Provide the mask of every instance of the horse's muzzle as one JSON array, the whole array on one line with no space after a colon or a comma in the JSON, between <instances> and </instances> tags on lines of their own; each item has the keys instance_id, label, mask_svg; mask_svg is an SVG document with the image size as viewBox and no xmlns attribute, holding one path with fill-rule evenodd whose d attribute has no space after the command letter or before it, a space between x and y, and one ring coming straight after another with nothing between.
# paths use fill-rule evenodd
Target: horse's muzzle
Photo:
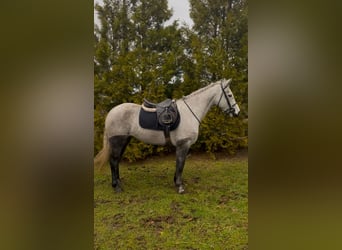
<instances>
[{"instance_id":1,"label":"horse's muzzle","mask_svg":"<svg viewBox=\"0 0 342 250\"><path fill-rule=\"evenodd\" d=\"M235 113L234 111L233 115L234 117L238 117L240 112Z\"/></svg>"},{"instance_id":2,"label":"horse's muzzle","mask_svg":"<svg viewBox=\"0 0 342 250\"><path fill-rule=\"evenodd\" d=\"M224 113L228 114L232 117L238 117L240 112L241 111L237 111L236 113L235 109L231 108L232 109L225 110Z\"/></svg>"}]
</instances>

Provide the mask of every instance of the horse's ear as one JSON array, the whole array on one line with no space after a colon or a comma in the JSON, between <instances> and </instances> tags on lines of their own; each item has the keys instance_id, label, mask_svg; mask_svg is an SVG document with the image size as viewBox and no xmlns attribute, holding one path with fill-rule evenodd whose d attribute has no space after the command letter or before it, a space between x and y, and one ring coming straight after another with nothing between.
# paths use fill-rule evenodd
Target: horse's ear
<instances>
[{"instance_id":1,"label":"horse's ear","mask_svg":"<svg viewBox=\"0 0 342 250\"><path fill-rule=\"evenodd\" d=\"M230 79L227 80L225 78L224 80L227 85L224 87L225 90L228 86L229 88L232 81L231 77Z\"/></svg>"}]
</instances>

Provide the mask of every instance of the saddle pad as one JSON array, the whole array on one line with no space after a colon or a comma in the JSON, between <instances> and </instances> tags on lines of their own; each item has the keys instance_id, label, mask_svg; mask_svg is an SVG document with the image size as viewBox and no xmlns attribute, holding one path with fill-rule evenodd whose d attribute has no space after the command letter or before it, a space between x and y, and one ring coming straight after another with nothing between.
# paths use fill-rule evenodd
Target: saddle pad
<instances>
[{"instance_id":1,"label":"saddle pad","mask_svg":"<svg viewBox=\"0 0 342 250\"><path fill-rule=\"evenodd\" d=\"M141 107L139 115L139 124L142 128L154 130L159 130L163 131L165 127L161 125L158 123L157 114L156 112L148 112L144 110ZM180 117L179 114L175 122L170 125L170 131L171 131L177 128L180 122Z\"/></svg>"}]
</instances>

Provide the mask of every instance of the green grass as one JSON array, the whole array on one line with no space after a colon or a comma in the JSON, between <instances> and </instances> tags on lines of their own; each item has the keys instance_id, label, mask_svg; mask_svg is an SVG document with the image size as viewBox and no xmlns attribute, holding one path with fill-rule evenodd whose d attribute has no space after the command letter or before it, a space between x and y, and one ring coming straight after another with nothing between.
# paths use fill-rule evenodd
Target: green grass
<instances>
[{"instance_id":1,"label":"green grass","mask_svg":"<svg viewBox=\"0 0 342 250\"><path fill-rule=\"evenodd\" d=\"M183 175L186 193L182 195L177 193L173 183L173 178L175 167L175 160L170 157L163 157L153 158L137 163L122 163L120 168L124 191L120 193L115 193L111 186L109 166L95 170L94 181L94 239L95 249L248 249L248 161L246 157L242 158L213 160L205 156L191 156L187 159Z\"/></svg>"}]
</instances>

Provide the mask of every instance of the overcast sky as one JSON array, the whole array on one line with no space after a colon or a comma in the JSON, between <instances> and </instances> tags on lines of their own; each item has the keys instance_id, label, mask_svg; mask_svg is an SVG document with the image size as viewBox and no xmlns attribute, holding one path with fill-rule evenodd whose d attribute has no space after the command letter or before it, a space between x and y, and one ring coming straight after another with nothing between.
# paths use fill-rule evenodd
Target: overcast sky
<instances>
[{"instance_id":1,"label":"overcast sky","mask_svg":"<svg viewBox=\"0 0 342 250\"><path fill-rule=\"evenodd\" d=\"M173 9L173 14L172 18L165 24L170 24L175 20L179 20L179 24L181 24L184 22L190 26L194 25L189 15L189 8L190 10L189 1L187 0L168 0L169 5L170 6L168 7ZM99 3L100 5L102 4L102 0L94 0L95 3ZM95 22L98 24L95 11L94 14Z\"/></svg>"},{"instance_id":2,"label":"overcast sky","mask_svg":"<svg viewBox=\"0 0 342 250\"><path fill-rule=\"evenodd\" d=\"M193 23L189 15L190 9L189 1L187 0L168 0L169 8L172 8L173 10L173 15L169 22L166 24L174 22L173 21L178 19L180 24L181 24L184 22L192 27Z\"/></svg>"}]
</instances>

